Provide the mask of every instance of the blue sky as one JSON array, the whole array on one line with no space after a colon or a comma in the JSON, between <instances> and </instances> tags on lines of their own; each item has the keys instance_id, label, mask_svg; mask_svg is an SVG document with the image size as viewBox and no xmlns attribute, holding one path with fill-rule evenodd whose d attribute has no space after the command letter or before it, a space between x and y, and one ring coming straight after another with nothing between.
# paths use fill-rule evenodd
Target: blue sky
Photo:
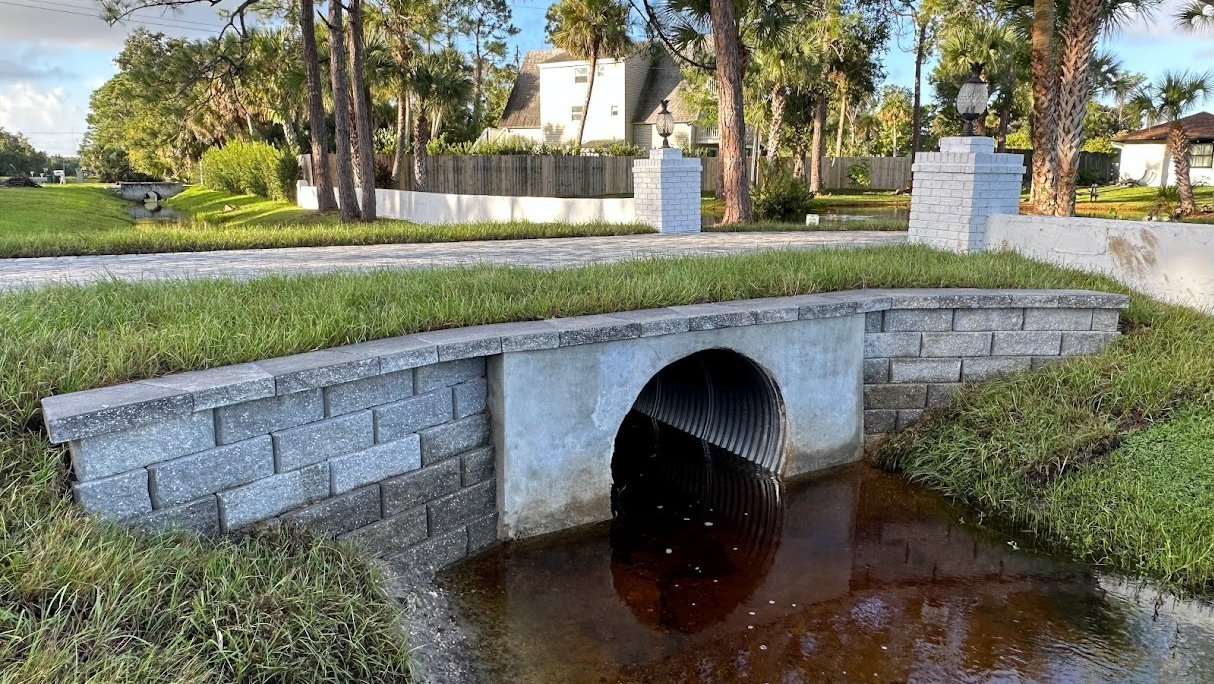
<instances>
[{"instance_id":1,"label":"blue sky","mask_svg":"<svg viewBox=\"0 0 1214 684\"><path fill-rule=\"evenodd\" d=\"M74 154L85 131L89 94L117 71L112 61L134 24L111 27L96 17L96 6L89 0L0 0L0 95L0 128L23 131L37 147L51 153ZM1137 19L1119 34L1105 38L1105 48L1117 54L1127 67L1153 77L1166 70L1214 67L1214 36L1195 37L1178 33L1166 19L1150 23ZM151 24L146 27L173 35L204 37L220 25L213 9L196 6L178 14L149 10L138 13L137 20ZM516 24L522 31L512 42L522 51L544 47L544 14L548 0L512 0ZM884 59L888 82L910 87L913 76L913 59L893 41ZM1181 0L1167 0L1160 14L1165 15ZM1214 111L1214 101L1208 101L1203 108Z\"/></svg>"}]
</instances>

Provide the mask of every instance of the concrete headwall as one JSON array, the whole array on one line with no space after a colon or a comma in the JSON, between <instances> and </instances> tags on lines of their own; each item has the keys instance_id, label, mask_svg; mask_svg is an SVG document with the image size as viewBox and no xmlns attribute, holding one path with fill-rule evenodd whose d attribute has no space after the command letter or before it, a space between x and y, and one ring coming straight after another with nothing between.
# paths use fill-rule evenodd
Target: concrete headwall
<instances>
[{"instance_id":1,"label":"concrete headwall","mask_svg":"<svg viewBox=\"0 0 1214 684\"><path fill-rule=\"evenodd\" d=\"M1116 336L1117 311L1129 302L1124 296L1080 291L978 290L861 290L461 328L400 337L44 398L43 415L51 442L69 444L76 500L88 511L143 529L183 529L218 535L276 519L304 524L393 558L403 567L434 570L498 540L609 518L611 448L623 418L650 377L672 362L703 349L729 349L757 363L776 386L781 402L784 454L778 475L799 475L860 458L862 433L879 434L907 425L930 407L941 406L960 384L1031 367L1040 360L1092 352Z\"/></svg>"},{"instance_id":2,"label":"concrete headwall","mask_svg":"<svg viewBox=\"0 0 1214 684\"><path fill-rule=\"evenodd\" d=\"M376 189L377 214L383 218L399 219L424 224L484 222L581 223L635 223L636 219L635 201L631 198L568 198L513 196L469 195ZM300 182L297 187L297 203L302 208L315 211L318 207L317 188Z\"/></svg>"},{"instance_id":3,"label":"concrete headwall","mask_svg":"<svg viewBox=\"0 0 1214 684\"><path fill-rule=\"evenodd\" d=\"M143 200L149 193L155 193L157 199L166 199L182 192L184 188L183 183L165 182L119 182L117 191L119 195L128 200L137 201Z\"/></svg>"},{"instance_id":4,"label":"concrete headwall","mask_svg":"<svg viewBox=\"0 0 1214 684\"><path fill-rule=\"evenodd\" d=\"M1214 225L1085 218L1061 218L1023 215L995 215L988 218L986 244L989 249L1010 249L1031 258L1108 275L1135 289L1163 299L1209 311L1214 311Z\"/></svg>"}]
</instances>

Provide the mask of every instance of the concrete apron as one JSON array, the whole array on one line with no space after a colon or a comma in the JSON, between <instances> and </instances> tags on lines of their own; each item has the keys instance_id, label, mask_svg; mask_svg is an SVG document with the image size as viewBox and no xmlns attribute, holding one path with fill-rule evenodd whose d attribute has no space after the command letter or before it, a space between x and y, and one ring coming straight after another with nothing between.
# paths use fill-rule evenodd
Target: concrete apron
<instances>
[{"instance_id":1,"label":"concrete apron","mask_svg":"<svg viewBox=\"0 0 1214 684\"><path fill-rule=\"evenodd\" d=\"M616 435L623 420L647 382L664 367L691 354L710 349L729 349L751 360L770 377L782 402L783 440L780 476L791 477L858 460L862 455L864 314L702 331L543 350L507 353L488 359L489 402L498 477L499 539L516 539L610 519L611 465Z\"/></svg>"}]
</instances>

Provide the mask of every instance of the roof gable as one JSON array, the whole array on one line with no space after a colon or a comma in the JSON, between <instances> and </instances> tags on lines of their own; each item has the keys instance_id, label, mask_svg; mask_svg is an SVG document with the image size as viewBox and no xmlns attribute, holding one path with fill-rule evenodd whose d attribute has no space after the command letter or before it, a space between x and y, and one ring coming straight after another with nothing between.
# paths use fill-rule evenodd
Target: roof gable
<instances>
[{"instance_id":1,"label":"roof gable","mask_svg":"<svg viewBox=\"0 0 1214 684\"><path fill-rule=\"evenodd\" d=\"M1201 139L1214 139L1214 114L1207 112L1200 112L1177 120L1190 140ZM1170 122L1127 133L1112 138L1113 142L1129 143L1144 142L1163 142L1167 140L1171 126Z\"/></svg>"}]
</instances>

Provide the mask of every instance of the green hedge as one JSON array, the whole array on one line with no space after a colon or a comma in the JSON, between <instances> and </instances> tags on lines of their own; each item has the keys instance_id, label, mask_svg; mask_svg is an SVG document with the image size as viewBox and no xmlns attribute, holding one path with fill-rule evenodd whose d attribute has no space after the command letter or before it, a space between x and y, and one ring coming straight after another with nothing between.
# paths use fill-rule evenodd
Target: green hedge
<instances>
[{"instance_id":1,"label":"green hedge","mask_svg":"<svg viewBox=\"0 0 1214 684\"><path fill-rule=\"evenodd\" d=\"M221 147L212 147L205 152L202 158L202 183L207 188L234 193L255 195L285 201L295 201L295 184L299 176L299 166L296 156L265 143L254 143L235 141Z\"/></svg>"}]
</instances>

